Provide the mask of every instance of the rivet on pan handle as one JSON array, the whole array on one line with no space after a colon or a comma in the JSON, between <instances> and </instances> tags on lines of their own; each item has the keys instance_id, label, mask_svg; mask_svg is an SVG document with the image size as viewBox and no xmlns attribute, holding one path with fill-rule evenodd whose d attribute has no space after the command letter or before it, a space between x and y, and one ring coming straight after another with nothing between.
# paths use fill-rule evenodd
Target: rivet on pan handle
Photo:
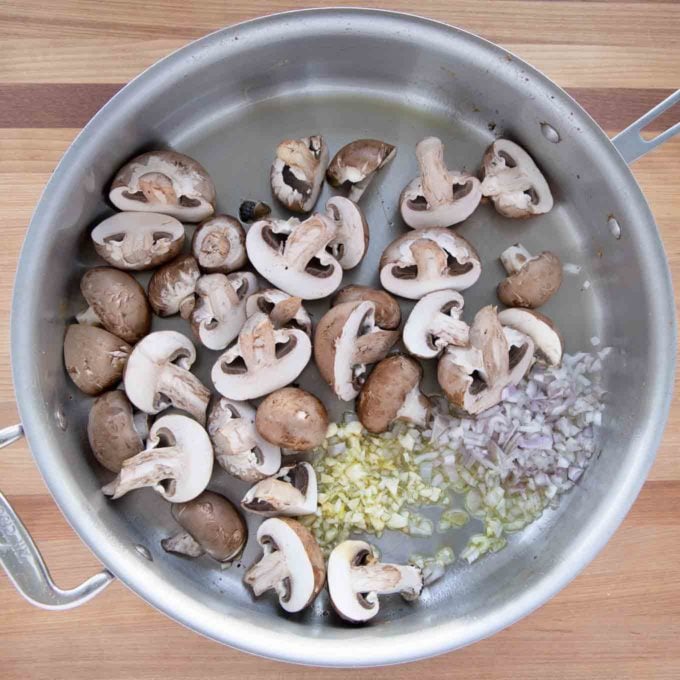
<instances>
[{"instance_id":1,"label":"rivet on pan handle","mask_svg":"<svg viewBox=\"0 0 680 680\"><path fill-rule=\"evenodd\" d=\"M73 589L63 590L54 583L39 551L27 530L5 497L0 492L0 563L10 580L23 597L32 604L41 608L52 610L62 610L76 607L88 601L111 583L114 578L110 571L104 570ZM0 430L0 449L20 439L23 435L22 425L16 425Z\"/></svg>"},{"instance_id":2,"label":"rivet on pan handle","mask_svg":"<svg viewBox=\"0 0 680 680\"><path fill-rule=\"evenodd\" d=\"M650 140L644 139L641 134L642 130L661 114L680 101L680 90L677 91L661 102L613 138L612 142L627 163L631 163L637 159L680 132L680 121Z\"/></svg>"}]
</instances>

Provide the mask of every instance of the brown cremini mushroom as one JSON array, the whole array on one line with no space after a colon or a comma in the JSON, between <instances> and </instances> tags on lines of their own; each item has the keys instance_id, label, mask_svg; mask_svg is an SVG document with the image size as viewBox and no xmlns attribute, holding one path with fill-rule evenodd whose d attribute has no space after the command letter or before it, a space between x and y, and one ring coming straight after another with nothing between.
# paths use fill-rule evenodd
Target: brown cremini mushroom
<instances>
[{"instance_id":1,"label":"brown cremini mushroom","mask_svg":"<svg viewBox=\"0 0 680 680\"><path fill-rule=\"evenodd\" d=\"M163 266L154 272L148 284L148 299L154 312L161 317L165 317L180 313L182 318L188 319L195 306L195 294L196 284L201 274L197 261L192 255L185 255Z\"/></svg>"},{"instance_id":2,"label":"brown cremini mushroom","mask_svg":"<svg viewBox=\"0 0 680 680\"><path fill-rule=\"evenodd\" d=\"M374 303L375 307L375 323L381 328L387 330L394 330L399 327L401 320L401 310L399 304L390 294L385 291L375 289L364 285L351 284L340 289L333 297L331 301L331 307L345 302L370 301Z\"/></svg>"},{"instance_id":3,"label":"brown cremini mushroom","mask_svg":"<svg viewBox=\"0 0 680 680\"><path fill-rule=\"evenodd\" d=\"M281 515L286 516L296 516L314 513L317 507L317 485L316 474L313 467L308 462L300 462L291 466L283 467L274 475L258 482L248 490L241 502L241 506L249 512L265 516Z\"/></svg>"},{"instance_id":4,"label":"brown cremini mushroom","mask_svg":"<svg viewBox=\"0 0 680 680\"><path fill-rule=\"evenodd\" d=\"M247 262L245 243L245 232L240 222L235 218L229 215L217 215L206 220L196 227L192 240L192 253L196 259L201 269L207 273L221 273L226 274L242 268Z\"/></svg>"},{"instance_id":5,"label":"brown cremini mushroom","mask_svg":"<svg viewBox=\"0 0 680 680\"><path fill-rule=\"evenodd\" d=\"M501 254L500 259L508 274L507 278L498 285L497 290L498 299L504 304L510 307L516 307L537 308L546 303L558 290L562 281L562 265L560 259L550 251L544 251L533 257L521 244L515 244L507 249Z\"/></svg>"}]
</instances>

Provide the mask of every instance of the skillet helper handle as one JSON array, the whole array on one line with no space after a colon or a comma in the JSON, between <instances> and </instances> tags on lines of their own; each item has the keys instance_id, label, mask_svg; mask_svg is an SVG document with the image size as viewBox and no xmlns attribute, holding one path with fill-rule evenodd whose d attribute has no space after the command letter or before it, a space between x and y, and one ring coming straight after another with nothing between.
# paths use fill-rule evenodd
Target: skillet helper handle
<instances>
[{"instance_id":1,"label":"skillet helper handle","mask_svg":"<svg viewBox=\"0 0 680 680\"><path fill-rule=\"evenodd\" d=\"M613 138L612 142L627 163L631 163L680 132L680 120L676 123L650 140L643 139L641 131L660 115L674 105L680 102L680 90L677 91L661 102Z\"/></svg>"},{"instance_id":2,"label":"skillet helper handle","mask_svg":"<svg viewBox=\"0 0 680 680\"><path fill-rule=\"evenodd\" d=\"M15 587L26 600L37 607L50 610L63 610L73 608L83 604L95 596L113 581L114 577L109 571L104 570L73 589L63 590L54 583L47 567L37 547L26 528L2 493L0 493L0 564ZM7 446L24 436L21 424L0 429L0 448Z\"/></svg>"}]
</instances>

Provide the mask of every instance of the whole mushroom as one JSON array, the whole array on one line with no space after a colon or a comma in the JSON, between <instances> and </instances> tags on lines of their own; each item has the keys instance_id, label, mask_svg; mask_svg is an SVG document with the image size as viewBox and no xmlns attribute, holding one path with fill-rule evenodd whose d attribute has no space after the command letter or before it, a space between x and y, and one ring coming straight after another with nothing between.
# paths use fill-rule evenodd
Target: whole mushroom
<instances>
[{"instance_id":1,"label":"whole mushroom","mask_svg":"<svg viewBox=\"0 0 680 680\"><path fill-rule=\"evenodd\" d=\"M196 227L192 240L192 252L202 270L208 273L220 273L227 274L243 267L247 262L245 243L246 236L242 225L237 219L229 215L217 215L206 220Z\"/></svg>"},{"instance_id":2,"label":"whole mushroom","mask_svg":"<svg viewBox=\"0 0 680 680\"><path fill-rule=\"evenodd\" d=\"M251 566L245 574L244 582L252 588L254 596L258 597L268 590L275 590L281 607L287 612L294 613L302 610L311 604L323 587L326 575L325 562L320 548L313 534L296 520L284 518L272 518L264 521L257 530L257 541L263 548L264 553L260 560Z\"/></svg>"},{"instance_id":3,"label":"whole mushroom","mask_svg":"<svg viewBox=\"0 0 680 680\"><path fill-rule=\"evenodd\" d=\"M361 623L369 620L376 616L379 610L379 596L398 593L406 600L414 600L419 597L423 587L422 572L416 567L381 563L376 555L373 547L368 542L357 540L346 540L335 547L331 553L328 562L328 588L333 607L342 618L352 623Z\"/></svg>"},{"instance_id":4,"label":"whole mushroom","mask_svg":"<svg viewBox=\"0 0 680 680\"><path fill-rule=\"evenodd\" d=\"M311 318L302 303L302 299L288 294L280 290L271 288L259 291L249 296L246 302L246 317L251 316L257 312L261 312L268 315L275 329L288 328L296 328L303 331L310 337L312 330L312 323Z\"/></svg>"},{"instance_id":5,"label":"whole mushroom","mask_svg":"<svg viewBox=\"0 0 680 680\"><path fill-rule=\"evenodd\" d=\"M272 191L277 199L292 212L303 213L311 211L315 204L319 195L328 161L328 149L322 136L315 135L298 139L286 139L279 144L276 150L276 156L271 169L270 178Z\"/></svg>"},{"instance_id":6,"label":"whole mushroom","mask_svg":"<svg viewBox=\"0 0 680 680\"><path fill-rule=\"evenodd\" d=\"M519 308L508 308L498 313L499 320L504 327L512 328L529 337L535 344L535 358L542 363L552 366L559 366L562 359L564 343L561 334L550 318L534 310Z\"/></svg>"},{"instance_id":7,"label":"whole mushroom","mask_svg":"<svg viewBox=\"0 0 680 680\"><path fill-rule=\"evenodd\" d=\"M297 388L287 387L270 394L257 408L255 423L258 433L271 444L296 451L309 451L319 446L325 438L329 423L327 410L320 400L308 392Z\"/></svg>"},{"instance_id":8,"label":"whole mushroom","mask_svg":"<svg viewBox=\"0 0 680 680\"><path fill-rule=\"evenodd\" d=\"M102 488L103 493L115 500L132 490L149 486L170 502L179 503L191 500L203 492L210 480L213 464L213 452L207 433L197 422L185 416L177 415L167 415L156 420L150 430L146 449L123 462L121 469L116 478Z\"/></svg>"},{"instance_id":9,"label":"whole mushroom","mask_svg":"<svg viewBox=\"0 0 680 680\"><path fill-rule=\"evenodd\" d=\"M399 304L390 294L383 290L379 290L363 285L352 284L339 289L330 302L332 307L345 302L370 301L374 303L375 307L375 322L381 328L387 330L394 330L398 328L401 322L401 310Z\"/></svg>"},{"instance_id":10,"label":"whole mushroom","mask_svg":"<svg viewBox=\"0 0 680 680\"><path fill-rule=\"evenodd\" d=\"M362 210L358 205L349 199L340 196L336 196L329 199L326 204L326 214L335 224L336 231L335 235L329 244L329 249L331 253L339 263L344 270L355 268L362 260L367 250L369 242L369 228Z\"/></svg>"},{"instance_id":11,"label":"whole mushroom","mask_svg":"<svg viewBox=\"0 0 680 680\"><path fill-rule=\"evenodd\" d=\"M240 555L246 545L248 533L244 519L234 505L222 495L206 490L192 500L181 503L172 503L171 512L174 519L185 530L162 540L161 545L165 551L192 557L199 557L205 554L222 563L228 563Z\"/></svg>"},{"instance_id":12,"label":"whole mushroom","mask_svg":"<svg viewBox=\"0 0 680 680\"><path fill-rule=\"evenodd\" d=\"M200 163L183 154L167 150L158 150L142 154L131 160L120 169L114 178L109 195L110 200L119 210L126 211L154 212L173 216L185 222L200 222L214 213L216 198L215 186L207 172Z\"/></svg>"},{"instance_id":13,"label":"whole mushroom","mask_svg":"<svg viewBox=\"0 0 680 680\"><path fill-rule=\"evenodd\" d=\"M97 267L87 271L82 277L80 286L82 294L88 304L88 308L77 315L77 321L82 324L100 326L129 343L134 344L149 332L151 324L151 311L143 288L131 275L117 269L106 267Z\"/></svg>"},{"instance_id":14,"label":"whole mushroom","mask_svg":"<svg viewBox=\"0 0 680 680\"><path fill-rule=\"evenodd\" d=\"M521 244L515 244L504 251L501 255L500 259L509 276L497 286L497 297L504 304L511 307L537 308L546 303L557 291L561 285L562 279L562 265L560 259L550 251L544 251L533 257Z\"/></svg>"},{"instance_id":15,"label":"whole mushroom","mask_svg":"<svg viewBox=\"0 0 680 680\"><path fill-rule=\"evenodd\" d=\"M154 312L161 317L165 317L180 313L182 318L188 319L195 306L195 295L196 285L201 274L196 259L191 255L185 255L164 265L154 272L148 284L148 299Z\"/></svg>"},{"instance_id":16,"label":"whole mushroom","mask_svg":"<svg viewBox=\"0 0 680 680\"><path fill-rule=\"evenodd\" d=\"M172 216L149 212L120 212L100 222L90 234L97 254L109 264L119 269L140 271L154 268L173 259L180 253L185 239L185 230L181 222Z\"/></svg>"},{"instance_id":17,"label":"whole mushroom","mask_svg":"<svg viewBox=\"0 0 680 680\"><path fill-rule=\"evenodd\" d=\"M407 225L415 229L434 227L447 227L461 222L474 212L479 204L482 195L479 180L471 174L448 170L444 160L444 148L441 140L435 137L429 137L420 141L416 147L416 154L420 170L420 176L411 181L403 190L400 199L401 214Z\"/></svg>"},{"instance_id":18,"label":"whole mushroom","mask_svg":"<svg viewBox=\"0 0 680 680\"><path fill-rule=\"evenodd\" d=\"M274 475L259 481L247 491L241 502L241 506L247 511L264 516L297 516L315 513L317 506L317 485L316 474L313 467L308 462L300 462L291 466L283 467Z\"/></svg>"}]
</instances>

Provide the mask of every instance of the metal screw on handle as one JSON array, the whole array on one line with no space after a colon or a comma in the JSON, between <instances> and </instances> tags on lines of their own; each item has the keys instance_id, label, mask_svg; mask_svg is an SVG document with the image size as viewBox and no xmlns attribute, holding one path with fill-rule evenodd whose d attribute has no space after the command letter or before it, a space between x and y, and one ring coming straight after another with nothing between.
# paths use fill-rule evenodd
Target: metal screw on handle
<instances>
[{"instance_id":1,"label":"metal screw on handle","mask_svg":"<svg viewBox=\"0 0 680 680\"><path fill-rule=\"evenodd\" d=\"M73 589L65 590L60 588L54 583L39 551L27 530L5 497L0 492L0 564L15 587L25 599L34 605L45 609L58 610L73 608L85 603L100 592L111 583L114 577L109 571L104 570ZM22 425L16 425L0 430L0 448L7 446L23 436Z\"/></svg>"}]
</instances>

